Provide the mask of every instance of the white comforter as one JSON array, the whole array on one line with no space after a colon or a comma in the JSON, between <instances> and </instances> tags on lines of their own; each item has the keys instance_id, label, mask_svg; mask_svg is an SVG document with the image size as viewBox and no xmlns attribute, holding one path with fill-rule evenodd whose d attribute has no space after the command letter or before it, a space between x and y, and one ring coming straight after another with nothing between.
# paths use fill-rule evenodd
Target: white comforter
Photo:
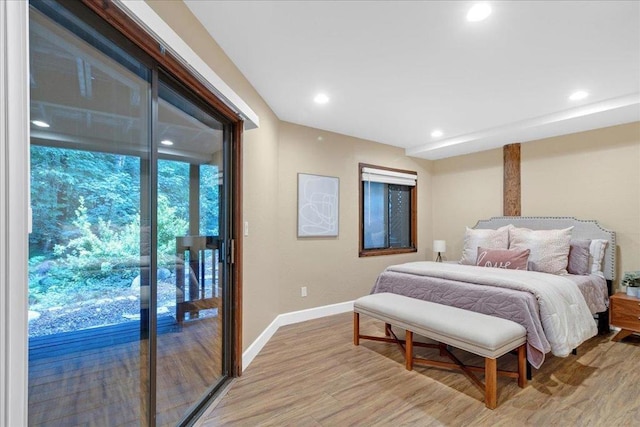
<instances>
[{"instance_id":1,"label":"white comforter","mask_svg":"<svg viewBox=\"0 0 640 427\"><path fill-rule=\"evenodd\" d=\"M541 322L553 354L560 357L565 357L581 343L597 334L597 327L592 315L580 291L575 283L561 276L530 271L512 270L443 263L425 262L414 262L387 267L387 271L393 271L439 278L524 291L529 292L534 295L539 304Z\"/></svg>"}]
</instances>

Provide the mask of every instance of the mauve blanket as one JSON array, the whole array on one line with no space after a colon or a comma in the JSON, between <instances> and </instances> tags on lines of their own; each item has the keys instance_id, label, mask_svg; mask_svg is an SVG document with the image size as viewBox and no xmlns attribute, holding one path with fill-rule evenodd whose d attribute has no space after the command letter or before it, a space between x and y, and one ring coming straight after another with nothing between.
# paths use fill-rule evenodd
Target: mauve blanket
<instances>
[{"instance_id":1,"label":"mauve blanket","mask_svg":"<svg viewBox=\"0 0 640 427\"><path fill-rule=\"evenodd\" d=\"M379 277L371 293L391 292L470 310L515 321L527 329L527 357L532 366L539 368L542 364L546 353L551 350L554 355L564 357L585 340L595 335L597 329L588 307L575 283L563 277L542 273L430 262L416 262L388 267Z\"/></svg>"}]
</instances>

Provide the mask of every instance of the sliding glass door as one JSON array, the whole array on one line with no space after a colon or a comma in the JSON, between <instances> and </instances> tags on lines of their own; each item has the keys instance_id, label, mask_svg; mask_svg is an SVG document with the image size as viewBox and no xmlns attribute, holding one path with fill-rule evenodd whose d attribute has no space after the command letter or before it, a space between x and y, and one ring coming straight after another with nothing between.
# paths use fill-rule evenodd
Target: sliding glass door
<instances>
[{"instance_id":1,"label":"sliding glass door","mask_svg":"<svg viewBox=\"0 0 640 427\"><path fill-rule=\"evenodd\" d=\"M161 74L158 97L158 127L157 196L156 211L158 228L157 233L157 317L158 322L157 349L157 379L156 394L159 425L173 423L182 417L195 402L223 377L226 367L223 362L224 346L223 320L227 288L224 284L228 276L224 254L227 231L224 191L225 150L230 136L222 122L206 108L187 96L173 80ZM170 330L163 330L167 324L172 326Z\"/></svg>"},{"instance_id":2,"label":"sliding glass door","mask_svg":"<svg viewBox=\"0 0 640 427\"><path fill-rule=\"evenodd\" d=\"M143 276L148 273L150 237L141 218L148 217L148 176L151 148L151 69L65 10L54 5L39 4L42 10L30 10L31 148L31 195L33 211L33 231L30 237L29 272L29 424L34 425L70 425L131 423L147 419L148 397L138 392L149 385L149 345L141 331L148 330L148 319L141 317L141 311L148 303L148 293L141 284Z\"/></svg>"},{"instance_id":3,"label":"sliding glass door","mask_svg":"<svg viewBox=\"0 0 640 427\"><path fill-rule=\"evenodd\" d=\"M229 252L231 223L229 160L232 141L231 124L143 53L79 3L33 2L30 13L31 145L31 195L33 211L33 232L30 236L29 277L29 425L175 425L190 419L230 373L231 281Z\"/></svg>"}]
</instances>

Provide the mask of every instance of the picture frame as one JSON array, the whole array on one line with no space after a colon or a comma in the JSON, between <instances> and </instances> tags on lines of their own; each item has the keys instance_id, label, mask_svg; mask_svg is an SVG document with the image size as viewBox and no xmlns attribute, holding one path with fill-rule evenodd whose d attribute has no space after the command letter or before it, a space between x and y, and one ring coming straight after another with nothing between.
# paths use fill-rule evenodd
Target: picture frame
<instances>
[{"instance_id":1,"label":"picture frame","mask_svg":"<svg viewBox=\"0 0 640 427\"><path fill-rule=\"evenodd\" d=\"M337 237L339 234L339 177L334 177L302 173L298 173L298 197L297 210L298 214L297 229L297 237Z\"/></svg>"}]
</instances>

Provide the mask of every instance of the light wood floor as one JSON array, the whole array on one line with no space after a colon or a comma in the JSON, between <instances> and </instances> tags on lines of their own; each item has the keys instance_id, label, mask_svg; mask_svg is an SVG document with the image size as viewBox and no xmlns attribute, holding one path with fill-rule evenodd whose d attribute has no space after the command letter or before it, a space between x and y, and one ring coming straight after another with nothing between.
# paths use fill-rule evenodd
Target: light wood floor
<instances>
[{"instance_id":1,"label":"light wood floor","mask_svg":"<svg viewBox=\"0 0 640 427\"><path fill-rule=\"evenodd\" d=\"M131 426L148 425L146 412L148 407L148 339L91 350L81 350L61 356L38 359L29 363L29 426ZM221 349L220 316L184 322L181 329L159 335L157 341L157 426L173 426L184 416L191 406L203 396L206 390L220 378L222 366Z\"/></svg>"},{"instance_id":2,"label":"light wood floor","mask_svg":"<svg viewBox=\"0 0 640 427\"><path fill-rule=\"evenodd\" d=\"M580 346L576 357L559 358L549 355L540 370L533 370L533 379L525 389L518 388L515 380L498 377L498 409L490 410L485 408L482 394L462 373L418 366L411 372L405 370L402 356L396 345L363 340L358 348L352 344L352 313L347 313L280 328L240 378L236 379L226 395L197 424L204 426L339 426L355 425L378 426L457 426L461 425L498 426L530 425L587 426L640 426L640 337L632 336L619 343L609 341L612 335L595 337ZM382 334L382 323L361 315L362 334ZM499 360L499 367L511 369L515 364L515 356L507 355ZM453 351L465 362L481 359L460 351ZM418 349L423 352L434 352L427 349Z\"/></svg>"}]
</instances>

